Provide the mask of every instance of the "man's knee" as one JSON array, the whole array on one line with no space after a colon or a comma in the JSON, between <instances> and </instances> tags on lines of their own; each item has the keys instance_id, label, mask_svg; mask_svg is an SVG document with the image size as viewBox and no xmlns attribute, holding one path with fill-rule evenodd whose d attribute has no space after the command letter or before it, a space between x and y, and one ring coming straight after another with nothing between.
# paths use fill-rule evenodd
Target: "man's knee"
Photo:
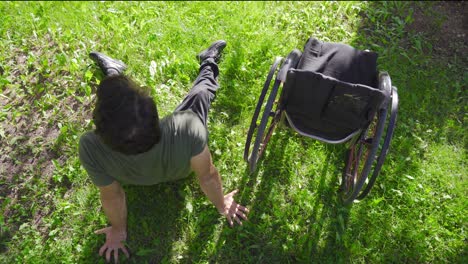
<instances>
[{"instance_id":1,"label":"man's knee","mask_svg":"<svg viewBox=\"0 0 468 264\"><path fill-rule=\"evenodd\" d=\"M205 87L200 87L200 88L196 93L196 97L204 102L209 103L214 99L215 95L214 93L210 91Z\"/></svg>"}]
</instances>

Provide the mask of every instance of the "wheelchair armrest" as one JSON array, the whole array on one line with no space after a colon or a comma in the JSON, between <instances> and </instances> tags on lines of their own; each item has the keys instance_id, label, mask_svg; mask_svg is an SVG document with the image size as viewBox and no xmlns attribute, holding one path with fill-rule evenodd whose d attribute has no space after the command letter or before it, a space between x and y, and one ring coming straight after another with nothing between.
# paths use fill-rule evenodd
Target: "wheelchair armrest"
<instances>
[{"instance_id":1,"label":"wheelchair armrest","mask_svg":"<svg viewBox=\"0 0 468 264\"><path fill-rule=\"evenodd\" d=\"M382 91L384 94L386 98L383 104L387 104L385 103L391 98L392 90L392 84L390 76L388 73L388 72L383 71L379 73L378 80L378 89Z\"/></svg>"},{"instance_id":2,"label":"wheelchair armrest","mask_svg":"<svg viewBox=\"0 0 468 264\"><path fill-rule=\"evenodd\" d=\"M276 79L284 83L286 80L287 72L292 68L296 68L297 65L302 55L302 52L296 49L294 49L294 50L290 52L284 61L277 75Z\"/></svg>"}]
</instances>

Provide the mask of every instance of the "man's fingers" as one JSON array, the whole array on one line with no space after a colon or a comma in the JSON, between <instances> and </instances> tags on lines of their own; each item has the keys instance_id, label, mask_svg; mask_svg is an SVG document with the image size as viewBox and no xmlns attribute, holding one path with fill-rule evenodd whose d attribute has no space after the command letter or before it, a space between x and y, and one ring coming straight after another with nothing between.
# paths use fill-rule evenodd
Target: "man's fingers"
<instances>
[{"instance_id":1,"label":"man's fingers","mask_svg":"<svg viewBox=\"0 0 468 264\"><path fill-rule=\"evenodd\" d=\"M106 251L106 262L109 263L110 262L110 258L111 252L114 250L110 248Z\"/></svg>"},{"instance_id":2,"label":"man's fingers","mask_svg":"<svg viewBox=\"0 0 468 264\"><path fill-rule=\"evenodd\" d=\"M118 263L118 249L115 249L114 252L114 263Z\"/></svg>"},{"instance_id":3,"label":"man's fingers","mask_svg":"<svg viewBox=\"0 0 468 264\"><path fill-rule=\"evenodd\" d=\"M103 254L105 250L107 247L107 245L105 244L100 248L99 253L100 254L98 255L103 256Z\"/></svg>"},{"instance_id":4,"label":"man's fingers","mask_svg":"<svg viewBox=\"0 0 468 264\"><path fill-rule=\"evenodd\" d=\"M238 191L238 189L237 189L233 191L228 194L227 196L234 196Z\"/></svg>"},{"instance_id":5,"label":"man's fingers","mask_svg":"<svg viewBox=\"0 0 468 264\"><path fill-rule=\"evenodd\" d=\"M94 231L96 232L93 233L98 234L102 234L106 233L106 232L108 228L107 227L105 228Z\"/></svg>"},{"instance_id":6,"label":"man's fingers","mask_svg":"<svg viewBox=\"0 0 468 264\"><path fill-rule=\"evenodd\" d=\"M225 214L231 226L232 227L234 223L234 219L239 225L242 225L242 220L247 220L247 216L246 215L249 211L249 209L236 203L232 197L233 196L238 193L238 189L237 189L233 191L224 196L229 199L229 203L228 207L230 207L226 210Z\"/></svg>"},{"instance_id":7,"label":"man's fingers","mask_svg":"<svg viewBox=\"0 0 468 264\"><path fill-rule=\"evenodd\" d=\"M247 213L249 212L249 209L241 205L238 205L238 208L239 210L244 212Z\"/></svg>"},{"instance_id":8,"label":"man's fingers","mask_svg":"<svg viewBox=\"0 0 468 264\"><path fill-rule=\"evenodd\" d=\"M124 247L123 245L122 250L128 259L130 256L130 255L125 246Z\"/></svg>"},{"instance_id":9,"label":"man's fingers","mask_svg":"<svg viewBox=\"0 0 468 264\"><path fill-rule=\"evenodd\" d=\"M239 211L235 213L243 219L243 220L247 220L247 217L243 212Z\"/></svg>"},{"instance_id":10,"label":"man's fingers","mask_svg":"<svg viewBox=\"0 0 468 264\"><path fill-rule=\"evenodd\" d=\"M233 216L233 217L239 225L242 225L242 223L238 216L236 215Z\"/></svg>"},{"instance_id":11,"label":"man's fingers","mask_svg":"<svg viewBox=\"0 0 468 264\"><path fill-rule=\"evenodd\" d=\"M226 216L231 227L233 226L233 222L231 217L228 213Z\"/></svg>"},{"instance_id":12,"label":"man's fingers","mask_svg":"<svg viewBox=\"0 0 468 264\"><path fill-rule=\"evenodd\" d=\"M249 212L248 208L245 207L235 203L234 201L233 204L230 209L230 212L233 213L239 213L237 212L247 213Z\"/></svg>"}]
</instances>

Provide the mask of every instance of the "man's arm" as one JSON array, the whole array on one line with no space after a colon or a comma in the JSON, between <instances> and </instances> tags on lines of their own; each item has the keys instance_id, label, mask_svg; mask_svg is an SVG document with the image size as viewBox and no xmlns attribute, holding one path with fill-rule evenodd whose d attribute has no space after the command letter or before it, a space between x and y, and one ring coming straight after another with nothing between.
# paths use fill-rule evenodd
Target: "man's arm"
<instances>
[{"instance_id":1,"label":"man's arm","mask_svg":"<svg viewBox=\"0 0 468 264\"><path fill-rule=\"evenodd\" d=\"M100 197L103 208L104 211L113 228L119 231L126 231L127 217L127 212L125 192L121 186L117 181L115 181L108 186L99 187L100 191Z\"/></svg>"},{"instance_id":2,"label":"man's arm","mask_svg":"<svg viewBox=\"0 0 468 264\"><path fill-rule=\"evenodd\" d=\"M112 251L114 251L114 261L118 263L118 250L121 249L128 258L129 254L123 243L126 239L127 235L127 211L125 193L120 184L116 181L107 186L99 187L100 191L100 196L103 209L111 225L112 226L95 231L96 234L106 234L106 243L100 248L99 253L102 256L106 252L106 259L109 263Z\"/></svg>"},{"instance_id":3,"label":"man's arm","mask_svg":"<svg viewBox=\"0 0 468 264\"><path fill-rule=\"evenodd\" d=\"M207 145L202 152L191 159L191 166L198 178L200 186L203 191L208 198L215 206L220 213L226 216L231 226L232 226L234 220L240 224L242 224L241 219L245 220L247 219L246 214L248 213L248 209L243 206L237 204L233 198L234 194L237 193L237 190L225 195L223 193L222 182L219 174L212 162L212 158Z\"/></svg>"}]
</instances>

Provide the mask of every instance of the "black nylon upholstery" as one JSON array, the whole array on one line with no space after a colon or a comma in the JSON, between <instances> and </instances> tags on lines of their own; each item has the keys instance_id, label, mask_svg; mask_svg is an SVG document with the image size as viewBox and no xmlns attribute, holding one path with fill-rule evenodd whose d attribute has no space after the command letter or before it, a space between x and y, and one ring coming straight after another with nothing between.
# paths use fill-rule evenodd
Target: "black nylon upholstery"
<instances>
[{"instance_id":1,"label":"black nylon upholstery","mask_svg":"<svg viewBox=\"0 0 468 264\"><path fill-rule=\"evenodd\" d=\"M293 126L301 132L305 134L317 136L329 140L342 140L357 130L368 125L377 110L385 99L385 94L376 88L377 84L377 71L376 64L377 54L357 50L345 44L331 43L324 43L311 38L307 43L302 57L298 65L298 69L293 69L288 72L282 95L282 104Z\"/></svg>"},{"instance_id":2,"label":"black nylon upholstery","mask_svg":"<svg viewBox=\"0 0 468 264\"><path fill-rule=\"evenodd\" d=\"M301 69L321 73L339 80L346 82L366 85L377 88L377 60L378 54L374 52L364 51L358 50L348 45L340 43L333 43L323 42L314 38L309 38L305 45L303 54L298 64L297 69Z\"/></svg>"}]
</instances>

